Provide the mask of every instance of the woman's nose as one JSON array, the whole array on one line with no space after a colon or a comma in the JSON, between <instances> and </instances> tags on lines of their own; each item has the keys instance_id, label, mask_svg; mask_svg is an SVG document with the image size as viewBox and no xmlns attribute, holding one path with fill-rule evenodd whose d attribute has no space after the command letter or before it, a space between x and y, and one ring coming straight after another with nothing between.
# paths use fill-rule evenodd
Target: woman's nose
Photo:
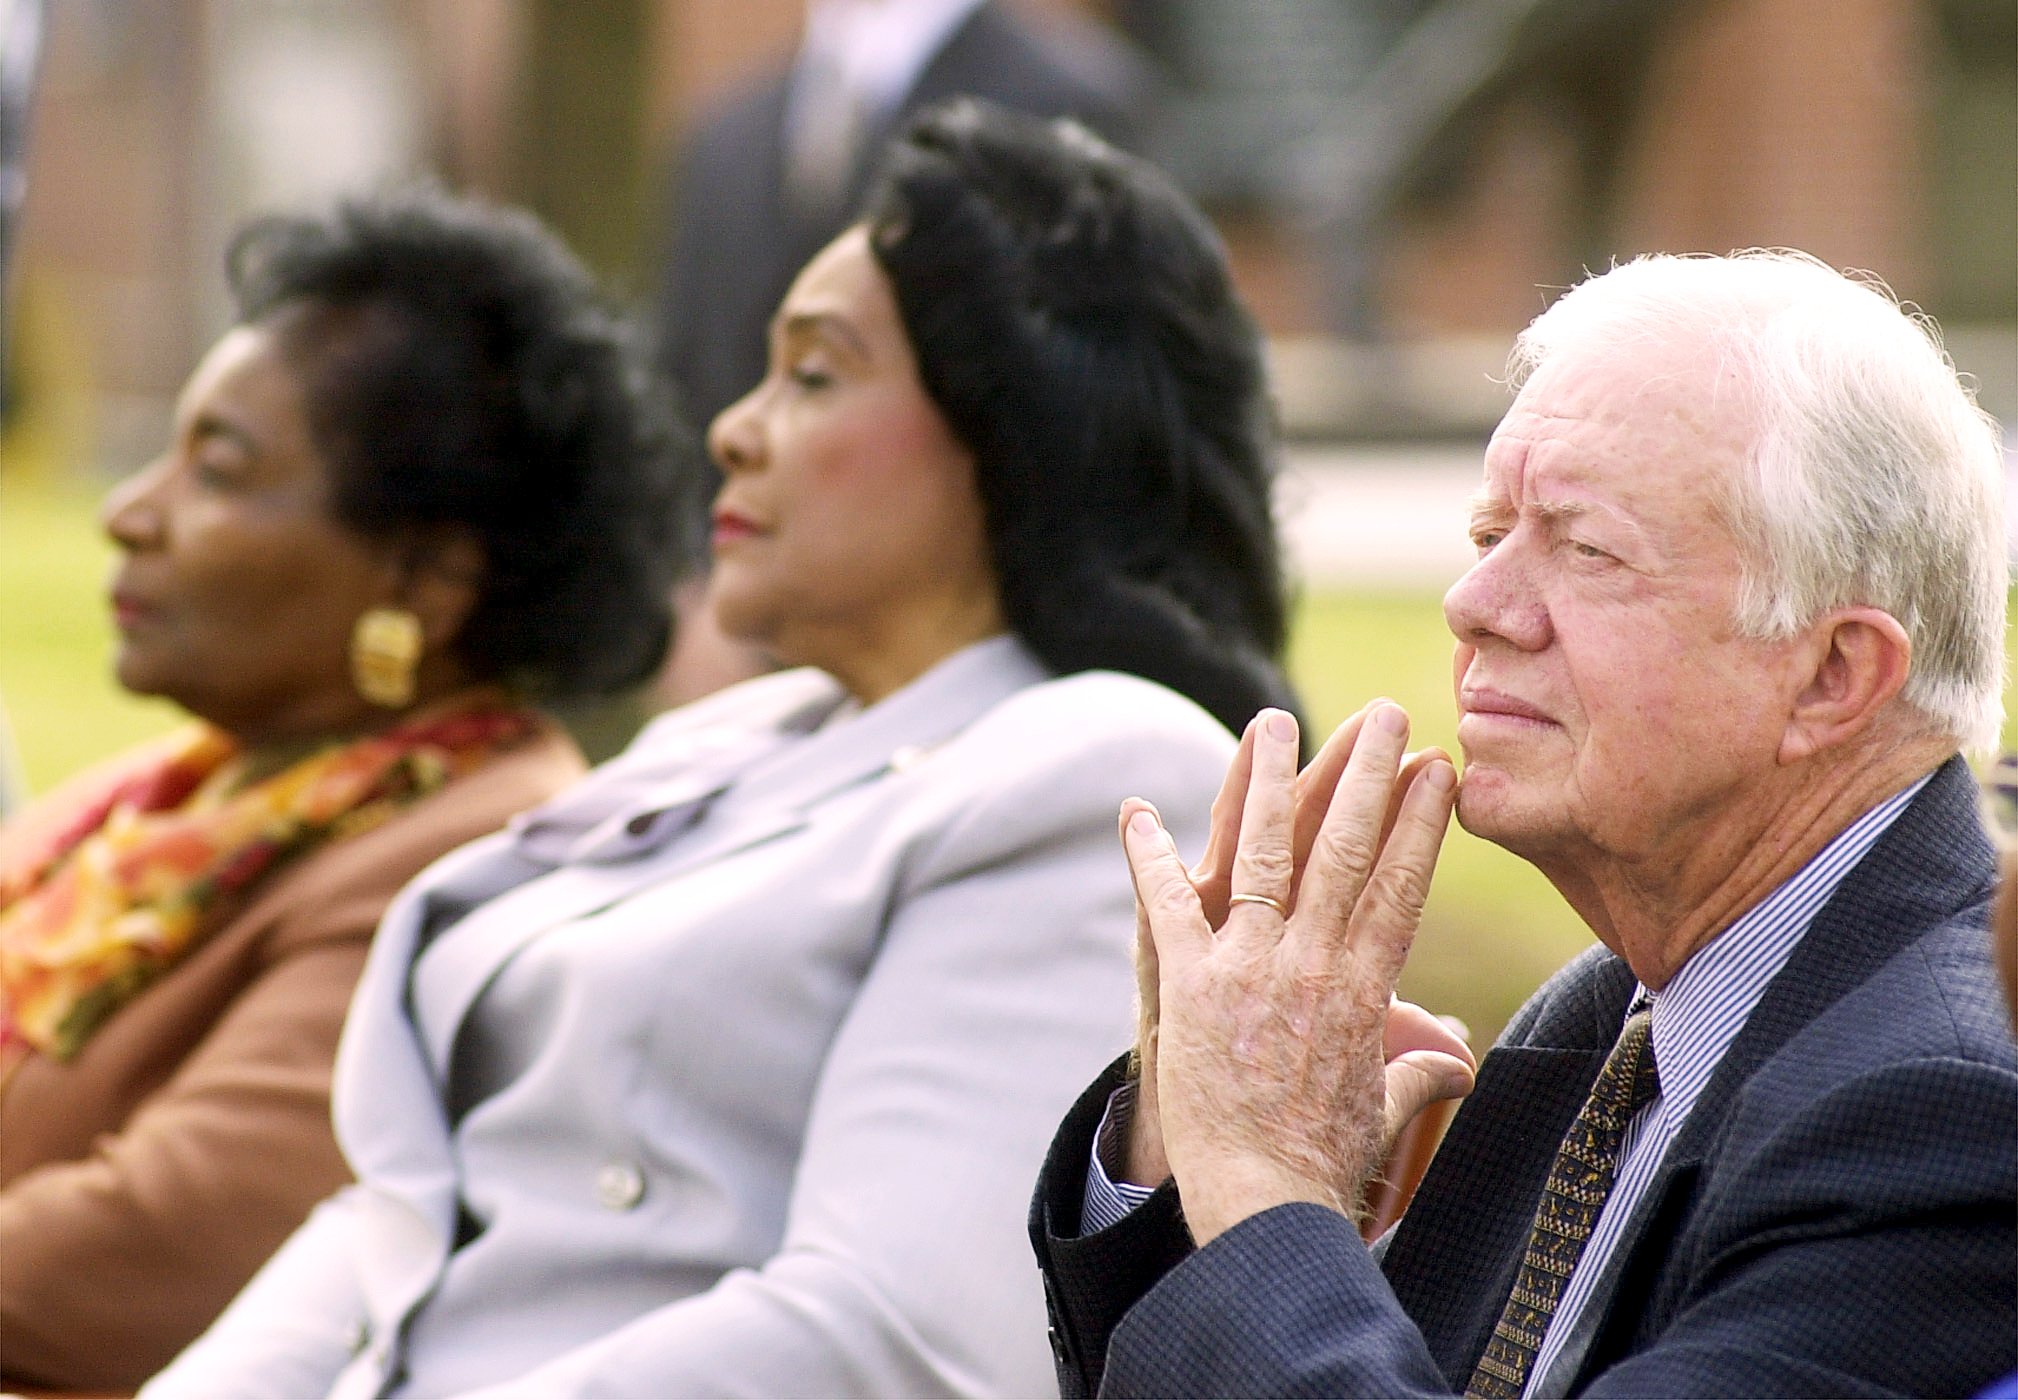
<instances>
[{"instance_id":1,"label":"woman's nose","mask_svg":"<svg viewBox=\"0 0 2018 1400\"><path fill-rule=\"evenodd\" d=\"M762 437L759 423L758 400L763 388L761 384L723 410L714 419L708 430L707 443L710 454L725 474L751 469L761 461Z\"/></svg>"},{"instance_id":2,"label":"woman's nose","mask_svg":"<svg viewBox=\"0 0 2018 1400\"><path fill-rule=\"evenodd\" d=\"M169 457L164 454L113 486L107 493L101 505L99 515L101 526L112 540L123 548L131 550L159 541L163 521L157 494L169 467Z\"/></svg>"}]
</instances>

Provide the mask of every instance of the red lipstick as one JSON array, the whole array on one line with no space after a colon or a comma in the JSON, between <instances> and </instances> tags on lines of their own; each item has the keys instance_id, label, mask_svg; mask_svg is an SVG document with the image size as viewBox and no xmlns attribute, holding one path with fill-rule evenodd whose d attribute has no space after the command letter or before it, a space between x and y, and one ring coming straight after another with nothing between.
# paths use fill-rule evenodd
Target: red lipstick
<instances>
[{"instance_id":1,"label":"red lipstick","mask_svg":"<svg viewBox=\"0 0 2018 1400\"><path fill-rule=\"evenodd\" d=\"M754 521L734 510L718 508L713 514L712 546L718 551L725 546L754 536L761 533Z\"/></svg>"}]
</instances>

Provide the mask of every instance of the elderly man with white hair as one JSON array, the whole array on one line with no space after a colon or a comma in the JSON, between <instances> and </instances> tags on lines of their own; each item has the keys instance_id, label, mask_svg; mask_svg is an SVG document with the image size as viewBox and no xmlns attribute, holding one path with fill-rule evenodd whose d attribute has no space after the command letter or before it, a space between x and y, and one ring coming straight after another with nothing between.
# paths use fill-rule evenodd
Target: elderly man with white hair
<instances>
[{"instance_id":1,"label":"elderly man with white hair","mask_svg":"<svg viewBox=\"0 0 2018 1400\"><path fill-rule=\"evenodd\" d=\"M1244 736L1200 863L1187 869L1147 803L1123 808L1123 839L1141 903L1142 1033L1134 1054L1087 1093L1059 1133L1032 1214L1065 1394L1618 1395L1969 1394L2011 1369L2018 1344L2018 1055L2000 1010L1983 933L1994 868L1960 750L1987 748L1999 728L2006 587L1998 440L1921 318L1802 254L1754 253L1728 258L1647 257L1582 283L1535 320L1515 347L1516 400L1490 443L1470 525L1478 561L1447 594L1464 774L1437 751L1405 756L1407 716L1380 700L1347 723L1299 776L1294 721L1265 711ZM1540 989L1480 1065L1440 1022L1393 996L1453 803L1461 825L1540 868L1600 941ZM1400 1125L1427 1101L1470 1094L1402 1223L1369 1251L1351 1218Z\"/></svg>"}]
</instances>

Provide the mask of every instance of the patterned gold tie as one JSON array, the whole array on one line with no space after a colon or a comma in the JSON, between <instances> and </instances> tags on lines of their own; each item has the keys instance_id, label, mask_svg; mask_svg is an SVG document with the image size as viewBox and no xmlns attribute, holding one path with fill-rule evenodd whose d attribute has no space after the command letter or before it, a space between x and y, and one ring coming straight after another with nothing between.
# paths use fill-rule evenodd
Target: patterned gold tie
<instances>
[{"instance_id":1,"label":"patterned gold tie","mask_svg":"<svg viewBox=\"0 0 2018 1400\"><path fill-rule=\"evenodd\" d=\"M1560 1146L1547 1177L1509 1300L1464 1393L1487 1400L1519 1400L1551 1319L1612 1187L1624 1133L1634 1114L1658 1093L1658 1081L1650 1048L1651 1008L1632 1013L1597 1077L1590 1094Z\"/></svg>"}]
</instances>

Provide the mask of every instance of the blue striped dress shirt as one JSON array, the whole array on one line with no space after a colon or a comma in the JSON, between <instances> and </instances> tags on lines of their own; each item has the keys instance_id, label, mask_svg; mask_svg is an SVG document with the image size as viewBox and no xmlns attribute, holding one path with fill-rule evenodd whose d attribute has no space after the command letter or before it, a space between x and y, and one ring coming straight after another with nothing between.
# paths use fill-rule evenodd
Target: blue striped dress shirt
<instances>
[{"instance_id":1,"label":"blue striped dress shirt","mask_svg":"<svg viewBox=\"0 0 2018 1400\"><path fill-rule=\"evenodd\" d=\"M1658 995L1638 987L1628 1009L1652 1001L1651 1035L1661 1091L1634 1119L1626 1131L1613 1189L1557 1307L1530 1374L1529 1392L1557 1356L1668 1148L1738 1032L1819 911L1848 874L1927 782L1929 774L1866 812L1767 897L1693 955ZM1089 1170L1081 1222L1082 1234L1108 1228L1148 1199L1153 1190L1112 1178L1109 1168L1122 1162L1124 1133L1136 1090L1132 1082L1115 1091L1099 1129Z\"/></svg>"}]
</instances>

